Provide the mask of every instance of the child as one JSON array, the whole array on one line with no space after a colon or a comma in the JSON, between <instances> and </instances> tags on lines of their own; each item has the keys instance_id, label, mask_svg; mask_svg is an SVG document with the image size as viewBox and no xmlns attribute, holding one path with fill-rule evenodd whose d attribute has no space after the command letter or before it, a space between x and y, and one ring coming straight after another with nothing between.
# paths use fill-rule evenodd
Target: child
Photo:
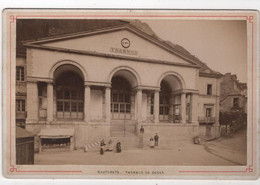
<instances>
[{"instance_id":1,"label":"child","mask_svg":"<svg viewBox=\"0 0 260 185\"><path fill-rule=\"evenodd\" d=\"M102 139L100 145L101 146L100 151L100 155L103 155L105 150L104 148L106 144L105 143L104 139Z\"/></svg>"},{"instance_id":2,"label":"child","mask_svg":"<svg viewBox=\"0 0 260 185\"><path fill-rule=\"evenodd\" d=\"M121 146L121 142L119 140L116 145L116 151L117 153L121 153L122 151Z\"/></svg>"},{"instance_id":3,"label":"child","mask_svg":"<svg viewBox=\"0 0 260 185\"><path fill-rule=\"evenodd\" d=\"M154 140L152 136L150 139L150 148L154 148Z\"/></svg>"}]
</instances>

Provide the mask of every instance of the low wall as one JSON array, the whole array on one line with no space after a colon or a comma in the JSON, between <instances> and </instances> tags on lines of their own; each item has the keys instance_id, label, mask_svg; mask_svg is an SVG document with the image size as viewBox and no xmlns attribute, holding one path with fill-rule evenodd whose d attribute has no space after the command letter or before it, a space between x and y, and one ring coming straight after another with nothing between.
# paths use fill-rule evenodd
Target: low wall
<instances>
[{"instance_id":1,"label":"low wall","mask_svg":"<svg viewBox=\"0 0 260 185\"><path fill-rule=\"evenodd\" d=\"M74 142L75 140L75 149L82 148L84 147L84 145L88 144L94 141L101 139L105 137L109 137L110 135L110 125L108 124L104 124L100 123L96 124L95 123L87 124L83 122L73 122L69 123L57 123L48 125L44 124L27 124L26 126L26 130L30 131L35 134L36 134L35 139L35 152L39 152L39 144L40 140L38 136L36 135L41 131L39 130L47 128L50 129L54 128L57 129L57 128L64 129L75 129Z\"/></svg>"},{"instance_id":2,"label":"low wall","mask_svg":"<svg viewBox=\"0 0 260 185\"><path fill-rule=\"evenodd\" d=\"M156 132L159 136L159 144L166 146L173 146L177 144L184 143L193 143L194 137L201 136L206 136L209 132L211 137L219 137L219 127L215 126L211 126L210 128L206 126L201 126L193 124L172 124L161 123L159 124L143 124L145 131L143 137L144 141L148 142L151 137L155 137L154 136ZM41 129L45 128L49 128L49 129L53 128L57 129L58 128L75 129L75 149L81 148L85 145L104 138L110 137L110 124L102 123L93 123L87 124L84 122L61 122L57 123L48 125L44 124L27 124L26 129L36 134L37 135ZM35 151L38 152L39 150L39 137L35 135ZM137 128L137 137L139 134L140 124Z\"/></svg>"},{"instance_id":3,"label":"low wall","mask_svg":"<svg viewBox=\"0 0 260 185\"><path fill-rule=\"evenodd\" d=\"M198 125L186 124L165 124L161 123L161 124L148 125L142 124L144 127L145 131L143 137L144 137L144 141L149 141L150 137L154 137L155 133L157 133L159 137L159 144L162 145L168 146L175 145L179 143L186 142L192 143L193 142L193 138L199 134L199 130Z\"/></svg>"},{"instance_id":4,"label":"low wall","mask_svg":"<svg viewBox=\"0 0 260 185\"><path fill-rule=\"evenodd\" d=\"M200 125L199 128L199 136L206 137L213 137L211 138L219 137L220 135L220 128L221 127L217 126L212 125L214 126L209 125L209 126L204 125Z\"/></svg>"}]
</instances>

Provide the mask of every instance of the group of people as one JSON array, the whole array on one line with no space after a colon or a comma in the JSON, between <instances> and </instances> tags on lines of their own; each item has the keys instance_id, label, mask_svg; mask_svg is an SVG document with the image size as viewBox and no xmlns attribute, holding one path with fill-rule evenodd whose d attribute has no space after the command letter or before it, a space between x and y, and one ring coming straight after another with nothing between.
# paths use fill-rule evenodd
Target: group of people
<instances>
[{"instance_id":1,"label":"group of people","mask_svg":"<svg viewBox=\"0 0 260 185\"><path fill-rule=\"evenodd\" d=\"M106 144L104 139L102 139L100 143L100 155L102 155L106 152L104 151L113 151L114 149L113 141L110 139L108 142L108 144ZM116 153L120 153L122 152L121 143L120 141L117 141L116 146Z\"/></svg>"},{"instance_id":2,"label":"group of people","mask_svg":"<svg viewBox=\"0 0 260 185\"><path fill-rule=\"evenodd\" d=\"M155 148L153 147L158 146L159 138L158 134L156 132L155 136L150 138L150 148Z\"/></svg>"},{"instance_id":3,"label":"group of people","mask_svg":"<svg viewBox=\"0 0 260 185\"><path fill-rule=\"evenodd\" d=\"M107 144L106 144L104 139L102 139L100 143L100 155L102 155L106 152L104 151L113 151L114 149L113 141L110 138L109 140ZM156 134L149 139L149 144L150 148L154 148L158 146L159 146L159 137L158 133L154 133ZM145 131L143 126L141 126L140 131L140 146L142 149L143 145L143 136ZM121 142L119 141L118 140L115 146L115 152L117 153L121 153L122 151Z\"/></svg>"},{"instance_id":4,"label":"group of people","mask_svg":"<svg viewBox=\"0 0 260 185\"><path fill-rule=\"evenodd\" d=\"M150 141L149 144L150 148L154 148L154 147L159 145L159 138L158 133L155 133L155 135L151 137L149 141ZM140 144L142 148L143 146L143 142L144 128L145 127L141 126L140 131Z\"/></svg>"}]
</instances>

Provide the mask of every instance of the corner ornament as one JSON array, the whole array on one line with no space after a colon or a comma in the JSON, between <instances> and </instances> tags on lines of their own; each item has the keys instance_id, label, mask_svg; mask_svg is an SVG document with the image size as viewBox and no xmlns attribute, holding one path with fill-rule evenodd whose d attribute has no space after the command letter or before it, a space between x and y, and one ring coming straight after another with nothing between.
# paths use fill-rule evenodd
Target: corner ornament
<instances>
[{"instance_id":1,"label":"corner ornament","mask_svg":"<svg viewBox=\"0 0 260 185\"><path fill-rule=\"evenodd\" d=\"M17 168L15 168L12 164L10 167L10 172L17 172Z\"/></svg>"}]
</instances>

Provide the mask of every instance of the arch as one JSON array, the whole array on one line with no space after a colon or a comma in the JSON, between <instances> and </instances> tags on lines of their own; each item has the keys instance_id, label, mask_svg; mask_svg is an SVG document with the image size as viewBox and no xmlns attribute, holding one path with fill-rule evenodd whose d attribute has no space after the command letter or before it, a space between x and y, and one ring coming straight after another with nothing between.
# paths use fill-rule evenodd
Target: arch
<instances>
[{"instance_id":1,"label":"arch","mask_svg":"<svg viewBox=\"0 0 260 185\"><path fill-rule=\"evenodd\" d=\"M109 75L106 82L111 83L113 77L116 75L122 76L128 80L132 87L134 87L142 84L141 83L141 82L139 74L133 69L131 67L125 66L122 66L118 67L112 70Z\"/></svg>"},{"instance_id":2,"label":"arch","mask_svg":"<svg viewBox=\"0 0 260 185\"><path fill-rule=\"evenodd\" d=\"M51 69L49 73L49 78L50 78L54 79L54 75L56 70L60 67L62 66L69 65L73 66L73 67L78 69L80 72L80 74L84 81L86 81L88 79L87 74L85 70L81 65L74 61L70 60L64 60L60 61L54 64Z\"/></svg>"},{"instance_id":3,"label":"arch","mask_svg":"<svg viewBox=\"0 0 260 185\"><path fill-rule=\"evenodd\" d=\"M173 77L178 81L180 85L180 89L185 89L186 87L185 82L181 75L175 72L171 71L167 72L166 72L162 74L157 82L157 86L160 87L162 80L163 80L167 77L169 78ZM171 85L170 83L170 85L173 90L173 87Z\"/></svg>"}]
</instances>

